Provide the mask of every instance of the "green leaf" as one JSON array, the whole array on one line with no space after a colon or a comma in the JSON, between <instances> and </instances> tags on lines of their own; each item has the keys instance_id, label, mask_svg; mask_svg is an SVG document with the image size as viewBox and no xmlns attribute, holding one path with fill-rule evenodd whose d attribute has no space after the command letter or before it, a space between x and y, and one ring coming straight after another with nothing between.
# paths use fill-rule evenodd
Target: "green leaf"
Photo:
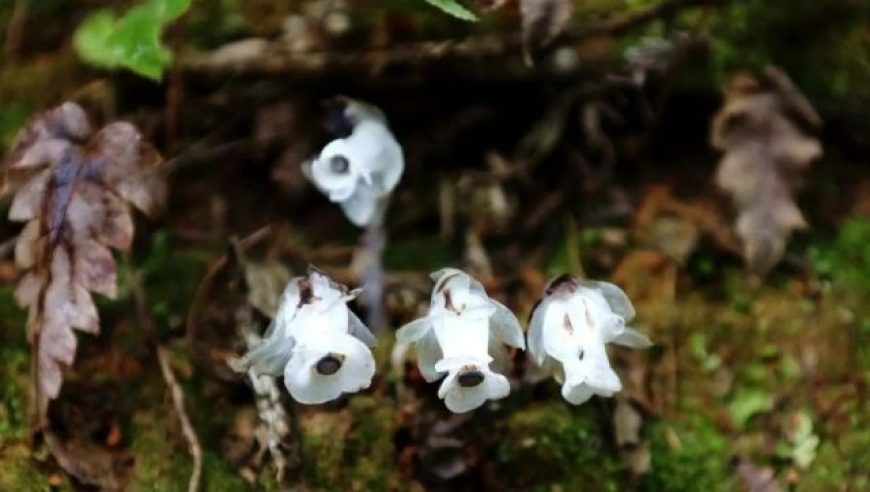
<instances>
[{"instance_id":1,"label":"green leaf","mask_svg":"<svg viewBox=\"0 0 870 492\"><path fill-rule=\"evenodd\" d=\"M459 3L455 0L423 0L444 12L457 18L467 21L476 21L477 17L475 14Z\"/></svg>"},{"instance_id":2,"label":"green leaf","mask_svg":"<svg viewBox=\"0 0 870 492\"><path fill-rule=\"evenodd\" d=\"M732 420L738 428L745 428L750 419L757 414L769 411L773 408L773 398L765 391L754 389L746 389L738 393L730 404L729 409Z\"/></svg>"},{"instance_id":3,"label":"green leaf","mask_svg":"<svg viewBox=\"0 0 870 492\"><path fill-rule=\"evenodd\" d=\"M122 67L154 80L159 80L172 59L172 53L161 41L163 31L167 25L187 11L193 0L149 0L132 8L119 19L109 10L101 10L88 17L79 27L74 36L74 45L77 52L84 61L100 67L112 69Z\"/></svg>"},{"instance_id":4,"label":"green leaf","mask_svg":"<svg viewBox=\"0 0 870 492\"><path fill-rule=\"evenodd\" d=\"M76 31L73 40L75 50L84 61L100 67L113 68L117 66L117 59L107 41L114 29L115 17L109 10L101 10L87 17Z\"/></svg>"}]
</instances>

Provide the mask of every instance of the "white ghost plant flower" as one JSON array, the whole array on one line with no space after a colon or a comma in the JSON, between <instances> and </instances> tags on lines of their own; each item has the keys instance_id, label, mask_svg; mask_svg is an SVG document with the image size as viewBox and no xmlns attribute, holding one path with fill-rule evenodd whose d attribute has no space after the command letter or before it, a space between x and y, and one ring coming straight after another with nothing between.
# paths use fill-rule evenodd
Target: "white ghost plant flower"
<instances>
[{"instance_id":1,"label":"white ghost plant flower","mask_svg":"<svg viewBox=\"0 0 870 492\"><path fill-rule=\"evenodd\" d=\"M284 290L277 313L261 344L246 354L235 366L251 370L256 373L277 376L283 373L285 385L293 399L304 404L320 404L336 399L344 393L352 393L368 388L375 373L375 361L370 349L375 343L375 337L346 304L360 293L359 289L349 291L345 286L335 283L323 273L310 269L308 276L293 278Z\"/></svg>"},{"instance_id":2,"label":"white ghost plant flower","mask_svg":"<svg viewBox=\"0 0 870 492\"><path fill-rule=\"evenodd\" d=\"M416 345L418 365L425 380L431 383L444 376L438 394L453 413L464 413L481 406L485 401L503 398L509 394L510 386L506 377L497 372L499 363L504 364L505 345L525 350L523 334L518 320L507 307L488 297L481 284L460 270L448 268L433 273L434 286L427 316L408 323L397 331L398 343Z\"/></svg>"},{"instance_id":3,"label":"white ghost plant flower","mask_svg":"<svg viewBox=\"0 0 870 492\"><path fill-rule=\"evenodd\" d=\"M368 226L381 221L388 197L399 181L404 169L404 155L401 147L389 129L383 112L375 106L356 100L341 98L344 106L339 117L341 126L349 128L349 134L328 143L311 163L308 172L310 179L333 202L339 203L348 219L358 227Z\"/></svg>"},{"instance_id":4,"label":"white ghost plant flower","mask_svg":"<svg viewBox=\"0 0 870 492\"><path fill-rule=\"evenodd\" d=\"M635 316L634 308L625 293L617 286L607 282L580 280L573 276L565 274L551 280L545 288L543 298L533 311L528 332L529 355L538 365L551 372L555 379L562 384L562 395L569 402L576 405L582 404L594 395L610 397L622 389L620 379L611 367L605 347L607 342L634 348L648 348L653 344L643 333L624 325Z\"/></svg>"}]
</instances>

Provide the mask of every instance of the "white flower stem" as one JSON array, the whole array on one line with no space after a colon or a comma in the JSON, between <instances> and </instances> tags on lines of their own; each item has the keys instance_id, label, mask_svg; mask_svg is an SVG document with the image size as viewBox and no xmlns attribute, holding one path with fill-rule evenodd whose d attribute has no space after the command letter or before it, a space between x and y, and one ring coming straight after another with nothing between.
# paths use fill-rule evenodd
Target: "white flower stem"
<instances>
[{"instance_id":1,"label":"white flower stem","mask_svg":"<svg viewBox=\"0 0 870 492\"><path fill-rule=\"evenodd\" d=\"M367 260L363 275L364 296L367 308L367 324L374 334L378 334L386 330L386 322L384 308L384 292L385 274L383 267L383 254L386 243L386 232L383 224L389 199L389 195L379 201L374 218L366 228L362 236L362 246L366 254Z\"/></svg>"}]
</instances>

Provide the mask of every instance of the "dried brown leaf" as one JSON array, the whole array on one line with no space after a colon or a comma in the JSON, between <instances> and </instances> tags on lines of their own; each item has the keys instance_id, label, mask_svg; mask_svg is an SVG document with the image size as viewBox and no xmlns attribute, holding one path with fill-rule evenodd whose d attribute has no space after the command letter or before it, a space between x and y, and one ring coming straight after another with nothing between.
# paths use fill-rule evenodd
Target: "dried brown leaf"
<instances>
[{"instance_id":1,"label":"dried brown leaf","mask_svg":"<svg viewBox=\"0 0 870 492\"><path fill-rule=\"evenodd\" d=\"M535 54L546 48L562 33L571 17L574 7L574 0L520 0L520 10L522 21L523 45L528 59L534 58Z\"/></svg>"},{"instance_id":2,"label":"dried brown leaf","mask_svg":"<svg viewBox=\"0 0 870 492\"><path fill-rule=\"evenodd\" d=\"M73 328L93 334L99 332L99 317L90 292L96 292L112 298L116 295L116 266L110 248L129 249L133 235L133 225L128 202L151 216L160 211L166 199L166 185L156 166L163 158L129 123L112 123L93 135L87 116L80 106L68 102L34 117L18 134L4 168L4 192L16 192L9 214L10 219L27 222L15 248L16 264L26 271L17 288L16 297L19 304L29 308L28 334L35 354L34 374L37 430L46 431L48 401L57 397L63 380L62 368L73 363L77 343Z\"/></svg>"},{"instance_id":3,"label":"dried brown leaf","mask_svg":"<svg viewBox=\"0 0 870 492\"><path fill-rule=\"evenodd\" d=\"M806 223L793 198L801 173L822 154L821 145L817 138L804 133L792 117L797 90L793 85L784 83L783 72L777 72L779 78L776 83L764 87L750 75L739 73L733 76L726 89L724 105L714 117L711 138L712 146L725 152L716 173L717 185L731 195L738 212L736 230L744 244L744 257L751 271L759 276L767 273L781 260L787 242L793 230L805 228Z\"/></svg>"}]
</instances>

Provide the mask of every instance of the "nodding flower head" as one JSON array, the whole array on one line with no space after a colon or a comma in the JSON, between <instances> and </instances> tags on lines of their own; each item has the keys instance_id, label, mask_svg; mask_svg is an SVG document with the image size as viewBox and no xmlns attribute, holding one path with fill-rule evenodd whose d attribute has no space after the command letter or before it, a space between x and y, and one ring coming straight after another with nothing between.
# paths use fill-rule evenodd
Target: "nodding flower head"
<instances>
[{"instance_id":1,"label":"nodding flower head","mask_svg":"<svg viewBox=\"0 0 870 492\"><path fill-rule=\"evenodd\" d=\"M340 204L349 220L358 226L368 225L379 219L386 198L396 186L404 169L404 157L401 147L389 129L382 111L370 104L342 98L342 110L332 123L333 127L342 129L338 138L329 142L311 164L309 175L314 184L326 194L330 200Z\"/></svg>"},{"instance_id":2,"label":"nodding flower head","mask_svg":"<svg viewBox=\"0 0 870 492\"><path fill-rule=\"evenodd\" d=\"M639 331L624 325L636 315L631 302L620 288L607 282L584 281L570 275L562 275L550 281L544 289L544 296L533 312L528 333L529 353L536 363L552 370L554 376L562 385L562 396L572 404L582 404L594 395L609 397L621 390L621 382L611 367L605 347L608 342L635 348L646 348L652 345L649 339Z\"/></svg>"},{"instance_id":3,"label":"nodding flower head","mask_svg":"<svg viewBox=\"0 0 870 492\"><path fill-rule=\"evenodd\" d=\"M320 404L337 398L343 393L357 392L368 387L375 372L375 361L369 348L375 344L375 337L346 304L360 293L360 289L352 290L331 280L328 276L312 268L306 276L293 278L285 289L276 315L261 344L245 355L237 366L273 376L284 374L286 387L294 399L304 404Z\"/></svg>"},{"instance_id":4,"label":"nodding flower head","mask_svg":"<svg viewBox=\"0 0 870 492\"><path fill-rule=\"evenodd\" d=\"M458 413L466 412L478 407L486 401L502 398L508 395L510 387L506 378L492 369L490 364L499 359L505 345L524 350L525 344L519 322L506 306L489 298L481 284L460 270L444 269L432 274L435 285L432 292L428 315L399 328L397 335L399 342L416 344L418 364L424 378L430 383L446 375L439 389L439 395L451 411Z\"/></svg>"}]
</instances>

